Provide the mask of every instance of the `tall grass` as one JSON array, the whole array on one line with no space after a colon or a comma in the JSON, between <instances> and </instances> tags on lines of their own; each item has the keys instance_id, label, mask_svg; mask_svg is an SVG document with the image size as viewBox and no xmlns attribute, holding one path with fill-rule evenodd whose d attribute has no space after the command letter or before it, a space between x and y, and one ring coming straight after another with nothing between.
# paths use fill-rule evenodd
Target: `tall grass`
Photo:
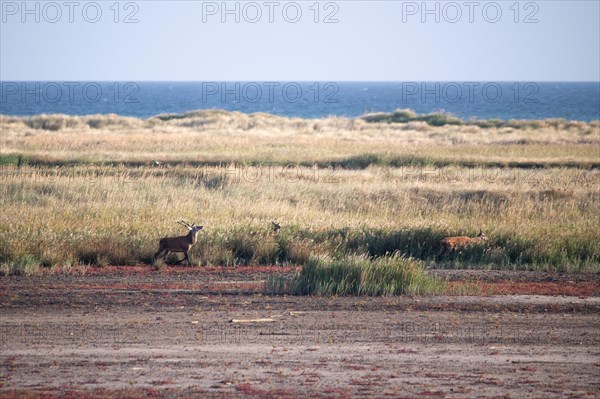
<instances>
[{"instance_id":1,"label":"tall grass","mask_svg":"<svg viewBox=\"0 0 600 399\"><path fill-rule=\"evenodd\" d=\"M311 257L303 267L300 273L293 280L286 280L280 277L268 280L265 290L271 293L286 293L298 295L350 295L387 296L407 294L430 294L440 292L444 287L443 282L426 274L423 269L420 262L411 258L406 258L396 253L390 256L371 259L365 256L348 256L340 258L318 257Z\"/></svg>"},{"instance_id":2,"label":"tall grass","mask_svg":"<svg viewBox=\"0 0 600 399\"><path fill-rule=\"evenodd\" d=\"M530 125L481 128L471 124L448 124L434 127L424 121L366 121L362 119L329 118L314 120L219 111L199 111L181 115L163 115L147 119L101 116L40 115L28 118L0 116L0 262L4 274L42 267L150 263L160 237L186 233L173 222L180 218L205 225L191 254L196 264L242 265L249 264L306 264L311 255L342 259L357 252L372 257L387 257L396 252L423 262L427 267L538 269L578 271L600 271L600 240L596 239L600 222L600 134L598 122L539 121ZM441 238L451 235L475 235L480 228L490 237L488 243L435 259ZM277 235L269 228L273 218L284 226ZM416 118L409 111L402 111L397 118Z\"/></svg>"},{"instance_id":3,"label":"tall grass","mask_svg":"<svg viewBox=\"0 0 600 399\"><path fill-rule=\"evenodd\" d=\"M342 257L356 252L374 257L388 256L395 252L424 261L428 266L565 270L600 270L600 246L596 233L600 222L600 196L597 189L600 172L550 168L521 179L516 170L489 170L485 173L474 173L469 169L438 170L437 176L406 174L395 168L370 168L358 171L336 171L335 180L315 178L313 169L302 169L301 178L289 179L284 175L264 175L255 181L215 168L204 174L193 168L172 169L164 173L151 168L77 167L60 170L22 167L2 170L0 192L0 262L11 263L31 254L42 266L126 264L150 263L160 237L186 233L174 222L180 218L205 225L191 254L196 264L242 265L247 264L304 264L311 255ZM449 235L475 235L481 227L488 236L488 244L450 254L439 261L435 258L441 239ZM272 231L270 223L274 218L284 225L277 235ZM215 178L220 184L205 184Z\"/></svg>"}]
</instances>

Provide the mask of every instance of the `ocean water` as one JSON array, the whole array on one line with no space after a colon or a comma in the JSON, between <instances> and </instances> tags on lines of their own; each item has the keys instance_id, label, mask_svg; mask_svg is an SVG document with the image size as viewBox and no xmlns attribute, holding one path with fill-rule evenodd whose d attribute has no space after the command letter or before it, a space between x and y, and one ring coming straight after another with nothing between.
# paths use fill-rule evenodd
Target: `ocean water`
<instances>
[{"instance_id":1,"label":"ocean water","mask_svg":"<svg viewBox=\"0 0 600 399\"><path fill-rule=\"evenodd\" d=\"M408 108L420 113L444 111L465 119L535 119L558 118L587 121L600 119L600 82L214 82L5 82L0 82L0 115L27 115L59 113L72 115L105 114L112 113L126 116L147 117L164 113L181 113L202 109L222 109L247 113L262 112L285 116L312 118L331 116L355 117L370 112L386 112Z\"/></svg>"}]
</instances>

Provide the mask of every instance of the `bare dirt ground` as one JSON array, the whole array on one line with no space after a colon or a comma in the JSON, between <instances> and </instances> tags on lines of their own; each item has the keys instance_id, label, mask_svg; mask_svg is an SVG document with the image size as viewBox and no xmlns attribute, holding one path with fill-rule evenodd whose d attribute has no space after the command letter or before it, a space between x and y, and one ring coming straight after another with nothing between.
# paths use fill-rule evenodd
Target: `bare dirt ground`
<instances>
[{"instance_id":1,"label":"bare dirt ground","mask_svg":"<svg viewBox=\"0 0 600 399\"><path fill-rule=\"evenodd\" d=\"M143 266L90 268L82 275L47 274L29 277L0 277L0 398L41 397L223 398L250 397L280 398L295 397L336 398L356 397L433 398L511 397L516 398L599 398L600 394L600 280L599 274L571 275L532 272L462 271L430 271L460 285L464 280L481 288L478 296L455 295L381 298L268 296L261 294L263 280L274 273L289 274L298 270L292 267L188 268L169 267L159 271Z\"/></svg>"}]
</instances>

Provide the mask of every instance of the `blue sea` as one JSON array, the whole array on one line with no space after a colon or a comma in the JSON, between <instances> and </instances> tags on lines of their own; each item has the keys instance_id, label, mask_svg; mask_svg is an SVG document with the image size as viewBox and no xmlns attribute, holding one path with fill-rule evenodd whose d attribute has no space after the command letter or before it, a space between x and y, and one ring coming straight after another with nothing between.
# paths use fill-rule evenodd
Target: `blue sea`
<instances>
[{"instance_id":1,"label":"blue sea","mask_svg":"<svg viewBox=\"0 0 600 399\"><path fill-rule=\"evenodd\" d=\"M563 118L569 120L591 121L600 119L600 82L219 82L215 81L199 82L34 82L2 81L0 85L0 114L9 115L61 114L80 115L113 113L126 116L145 117L167 113L180 113L203 109L222 109L247 113L261 112L291 117L316 118L331 116L355 117L372 112L387 112L408 108L420 113L443 111L465 119L532 119Z\"/></svg>"}]
</instances>

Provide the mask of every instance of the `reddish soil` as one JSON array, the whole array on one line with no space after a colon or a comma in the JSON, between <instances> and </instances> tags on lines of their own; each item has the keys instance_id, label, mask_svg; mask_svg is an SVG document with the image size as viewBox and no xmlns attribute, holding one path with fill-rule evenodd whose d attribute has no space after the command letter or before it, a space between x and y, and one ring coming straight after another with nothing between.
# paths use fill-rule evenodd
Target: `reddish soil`
<instances>
[{"instance_id":1,"label":"reddish soil","mask_svg":"<svg viewBox=\"0 0 600 399\"><path fill-rule=\"evenodd\" d=\"M483 282L478 284L483 293L491 295L547 295L570 296L579 296L583 297L594 296L600 296L600 291L599 286L597 282L567 282L563 283L551 282L534 282L530 283L524 282L501 282L487 283Z\"/></svg>"},{"instance_id":2,"label":"reddish soil","mask_svg":"<svg viewBox=\"0 0 600 399\"><path fill-rule=\"evenodd\" d=\"M413 297L316 297L270 296L261 294L264 280L275 274L290 276L299 270L294 267L166 267L158 272L147 266L87 268L84 273L0 277L0 398L167 398L190 397L215 398L344 398L357 397L424 398L507 397L560 398L565 397L594 398L600 396L600 301L599 274L566 274L531 272L470 271L429 271L449 281L448 295Z\"/></svg>"}]
</instances>

